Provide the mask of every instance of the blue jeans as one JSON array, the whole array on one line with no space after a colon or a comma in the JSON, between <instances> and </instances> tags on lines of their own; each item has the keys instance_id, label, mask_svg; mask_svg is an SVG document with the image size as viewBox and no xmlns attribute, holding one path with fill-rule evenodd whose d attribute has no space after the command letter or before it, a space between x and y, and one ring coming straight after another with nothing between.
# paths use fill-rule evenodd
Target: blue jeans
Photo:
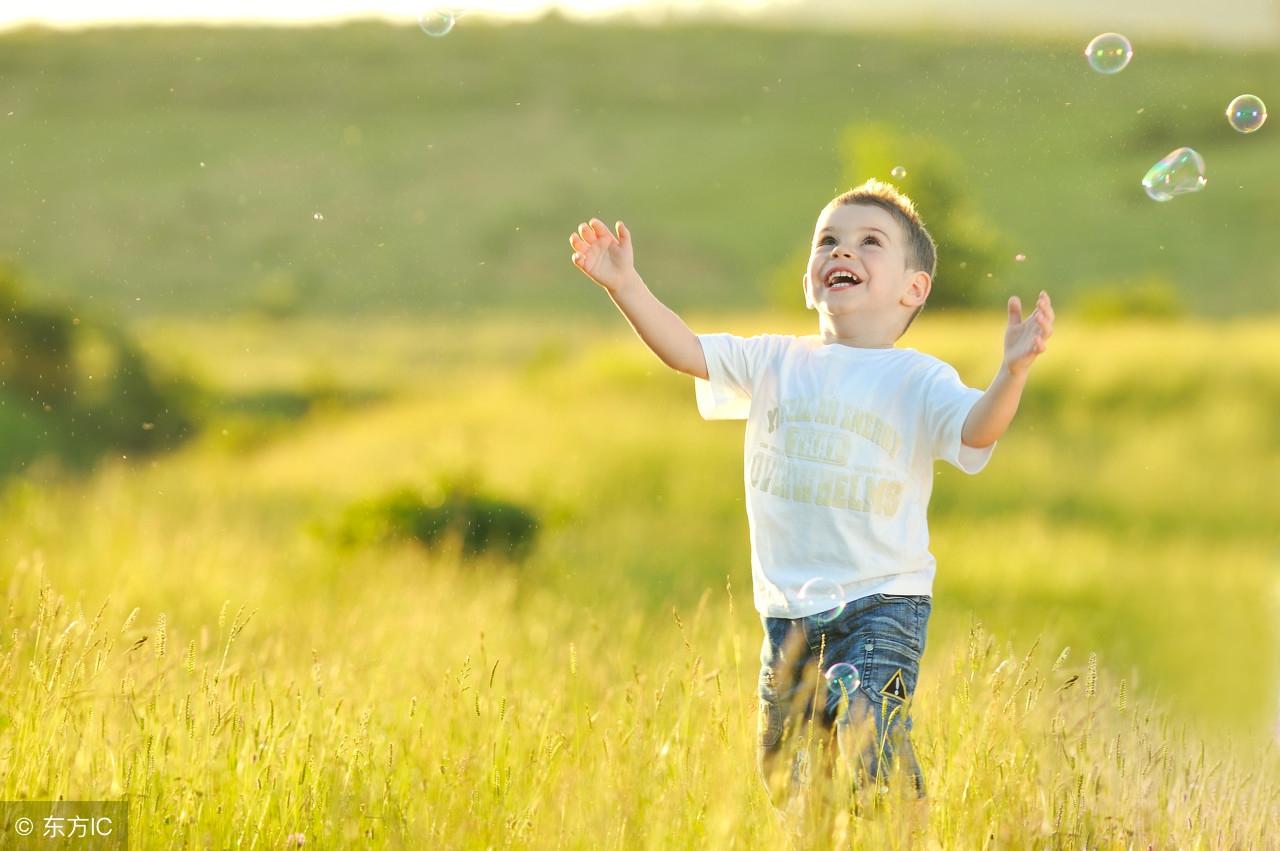
<instances>
[{"instance_id":1,"label":"blue jeans","mask_svg":"<svg viewBox=\"0 0 1280 851\"><path fill-rule=\"evenodd\" d=\"M789 740L795 745L816 714L823 734L849 735L852 746L841 745L857 784L871 778L883 784L895 760L909 774L916 796L925 796L924 779L910 742L909 704L916 687L921 655L924 650L932 598L925 596L875 594L846 603L842 611L795 619L763 617L764 637L761 654L758 764L768 786L769 774ZM842 689L829 686L822 673L841 662L856 665L861 681L847 697ZM801 770L799 759L792 769L793 780Z\"/></svg>"}]
</instances>

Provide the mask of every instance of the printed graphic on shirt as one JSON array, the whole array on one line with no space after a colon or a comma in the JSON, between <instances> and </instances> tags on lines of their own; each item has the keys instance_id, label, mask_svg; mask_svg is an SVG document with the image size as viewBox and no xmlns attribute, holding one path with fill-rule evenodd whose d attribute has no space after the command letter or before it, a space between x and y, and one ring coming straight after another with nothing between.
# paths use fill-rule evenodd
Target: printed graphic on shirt
<instances>
[{"instance_id":1,"label":"printed graphic on shirt","mask_svg":"<svg viewBox=\"0 0 1280 851\"><path fill-rule=\"evenodd\" d=\"M836 427L865 439L880 447L891 457L896 458L902 447L902 439L893 427L873 413L855 408L838 400L826 399L802 398L783 400L779 406L767 411L769 433L774 433L780 426L790 423L811 423Z\"/></svg>"},{"instance_id":2,"label":"printed graphic on shirt","mask_svg":"<svg viewBox=\"0 0 1280 851\"><path fill-rule=\"evenodd\" d=\"M771 447L763 444L752 455L749 472L750 485L760 491L789 500L891 517L897 514L906 485L895 473L849 462L855 457L898 458L904 443L896 429L876 415L834 400L803 398L785 400L767 412L769 434L781 431L779 444ZM868 457L866 444L876 447Z\"/></svg>"}]
</instances>

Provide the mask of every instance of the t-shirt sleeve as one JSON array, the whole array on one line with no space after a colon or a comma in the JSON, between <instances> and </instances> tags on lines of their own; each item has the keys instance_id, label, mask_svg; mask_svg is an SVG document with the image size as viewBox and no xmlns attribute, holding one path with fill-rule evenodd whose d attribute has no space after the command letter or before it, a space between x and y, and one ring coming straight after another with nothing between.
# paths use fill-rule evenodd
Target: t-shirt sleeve
<instances>
[{"instance_id":1,"label":"t-shirt sleeve","mask_svg":"<svg viewBox=\"0 0 1280 851\"><path fill-rule=\"evenodd\" d=\"M930 372L924 398L926 426L935 459L945 460L968 474L976 474L984 468L989 460L996 444L979 449L964 445L962 441L963 425L972 408L983 395L983 391L964 385L954 367L943 363Z\"/></svg>"},{"instance_id":2,"label":"t-shirt sleeve","mask_svg":"<svg viewBox=\"0 0 1280 851\"><path fill-rule=\"evenodd\" d=\"M724 333L697 335L702 346L708 370L708 379L695 378L695 394L699 413L706 420L727 419L747 419L753 394L770 356L773 335L762 335L746 338Z\"/></svg>"}]
</instances>

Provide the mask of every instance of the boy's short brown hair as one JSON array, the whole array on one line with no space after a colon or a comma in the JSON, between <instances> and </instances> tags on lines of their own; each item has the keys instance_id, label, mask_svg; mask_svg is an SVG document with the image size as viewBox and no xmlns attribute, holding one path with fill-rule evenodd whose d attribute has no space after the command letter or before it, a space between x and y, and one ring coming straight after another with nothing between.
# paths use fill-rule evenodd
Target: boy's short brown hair
<instances>
[{"instance_id":1,"label":"boy's short brown hair","mask_svg":"<svg viewBox=\"0 0 1280 851\"><path fill-rule=\"evenodd\" d=\"M932 280L936 270L937 246L932 236L926 228L911 199L891 184L872 178L832 199L827 205L827 209L853 204L875 206L887 211L899 225L906 239L904 254L908 268L927 272ZM912 314L903 329L904 333L924 306L923 302Z\"/></svg>"}]
</instances>

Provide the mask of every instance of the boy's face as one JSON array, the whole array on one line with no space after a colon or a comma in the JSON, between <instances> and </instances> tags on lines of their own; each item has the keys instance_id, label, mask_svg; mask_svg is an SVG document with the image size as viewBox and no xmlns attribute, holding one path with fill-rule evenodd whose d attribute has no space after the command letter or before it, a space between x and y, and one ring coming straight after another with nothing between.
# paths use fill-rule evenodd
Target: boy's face
<instances>
[{"instance_id":1,"label":"boy's face","mask_svg":"<svg viewBox=\"0 0 1280 851\"><path fill-rule=\"evenodd\" d=\"M910 312L927 297L930 281L927 272L907 269L905 236L899 224L889 212L877 206L849 204L823 210L817 222L804 285L807 306L833 316L856 312L869 318L881 314L887 319L903 311ZM852 273L853 277L832 277L840 270Z\"/></svg>"}]
</instances>

